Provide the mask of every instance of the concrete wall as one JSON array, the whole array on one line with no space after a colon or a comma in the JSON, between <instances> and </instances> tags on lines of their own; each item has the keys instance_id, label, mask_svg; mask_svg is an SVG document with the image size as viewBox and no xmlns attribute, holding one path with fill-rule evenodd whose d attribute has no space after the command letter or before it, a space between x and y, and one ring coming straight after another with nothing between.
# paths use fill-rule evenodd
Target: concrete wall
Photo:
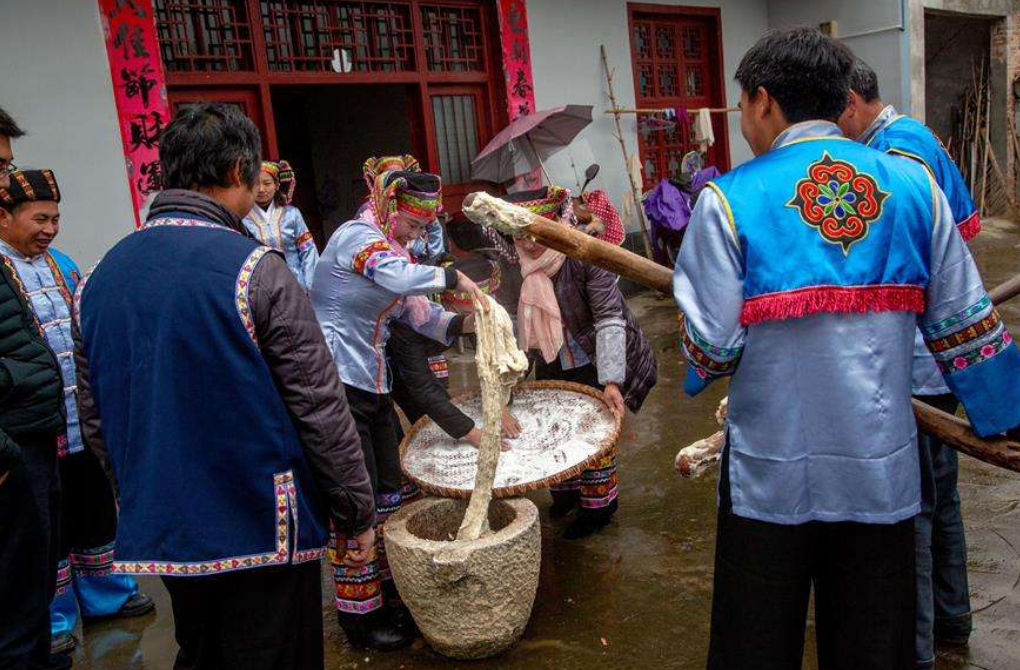
<instances>
[{"instance_id":1,"label":"concrete wall","mask_svg":"<svg viewBox=\"0 0 1020 670\"><path fill-rule=\"evenodd\" d=\"M0 103L29 134L14 143L15 163L22 168L48 168L54 170L62 192L62 229L56 244L84 267L92 264L119 239L133 229L134 223L110 74L96 0L0 0Z\"/></svg>"},{"instance_id":2,"label":"concrete wall","mask_svg":"<svg viewBox=\"0 0 1020 670\"><path fill-rule=\"evenodd\" d=\"M782 28L800 25L815 26L828 21L836 21L838 37L872 66L878 75L882 99L909 113L911 96L909 90L910 78L906 64L907 44L900 0L857 0L851 3L844 0L769 0L769 28Z\"/></svg>"},{"instance_id":3,"label":"concrete wall","mask_svg":"<svg viewBox=\"0 0 1020 670\"><path fill-rule=\"evenodd\" d=\"M531 0L528 4L529 30L537 107L541 109L570 103L594 105L593 122L570 147L548 163L552 179L576 189L575 172L571 165L571 157L582 180L585 167L591 162L599 162L603 170L593 186L606 189L618 207L629 188L620 146L614 136L615 128L612 117L603 113L609 106L598 46L605 43L610 64L615 69L614 90L621 107L634 107L635 91L628 27L627 4L624 0ZM658 4L721 7L726 103L734 106L739 100L739 87L732 79L742 54L769 28L766 0L716 0L712 2L686 0ZM738 114L730 114L728 120L731 163L736 165L751 158L751 152L740 134ZM624 116L624 137L629 153L637 153L636 117Z\"/></svg>"}]
</instances>

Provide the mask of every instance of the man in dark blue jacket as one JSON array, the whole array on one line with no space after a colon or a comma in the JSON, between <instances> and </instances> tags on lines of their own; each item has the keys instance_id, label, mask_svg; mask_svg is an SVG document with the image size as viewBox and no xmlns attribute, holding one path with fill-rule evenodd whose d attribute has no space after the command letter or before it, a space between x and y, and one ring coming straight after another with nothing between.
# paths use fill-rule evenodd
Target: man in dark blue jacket
<instances>
[{"instance_id":1,"label":"man in dark blue jacket","mask_svg":"<svg viewBox=\"0 0 1020 670\"><path fill-rule=\"evenodd\" d=\"M354 567L369 561L374 545L374 503L358 437L340 379L307 298L281 254L257 242L244 229L241 218L251 210L260 160L258 130L237 109L223 104L195 104L181 110L162 136L159 152L166 189L152 203L145 226L118 243L77 289L79 418L86 443L110 464L121 495L115 570L122 573L161 575L172 601L179 652L176 668L229 670L322 669L323 663L320 562L331 525L349 542L345 560Z\"/></svg>"}]
</instances>

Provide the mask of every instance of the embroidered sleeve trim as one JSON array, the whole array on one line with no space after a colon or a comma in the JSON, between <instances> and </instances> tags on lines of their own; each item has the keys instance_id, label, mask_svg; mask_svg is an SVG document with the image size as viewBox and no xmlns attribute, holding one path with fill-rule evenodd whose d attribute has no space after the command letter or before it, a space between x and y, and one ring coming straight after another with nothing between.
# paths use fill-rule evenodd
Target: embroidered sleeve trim
<instances>
[{"instance_id":1,"label":"embroidered sleeve trim","mask_svg":"<svg viewBox=\"0 0 1020 670\"><path fill-rule=\"evenodd\" d=\"M376 240L367 245L354 255L352 262L352 267L355 272L363 275L370 279L374 277L375 271L380 261L386 258L397 257L402 257L387 241L381 240Z\"/></svg>"},{"instance_id":2,"label":"embroidered sleeve trim","mask_svg":"<svg viewBox=\"0 0 1020 670\"><path fill-rule=\"evenodd\" d=\"M756 296L745 300L740 319L742 325L747 326L769 321L779 321L792 318L799 318L820 313L866 313L873 312L906 311L920 314L924 312L926 303L924 291L921 287L908 285L882 285L849 287L835 286L810 287Z\"/></svg>"},{"instance_id":3,"label":"embroidered sleeve trim","mask_svg":"<svg viewBox=\"0 0 1020 670\"><path fill-rule=\"evenodd\" d=\"M989 315L979 321L946 336L929 342L928 347L936 355L964 345L984 337L1000 326L1001 321L997 311L993 310Z\"/></svg>"},{"instance_id":4,"label":"embroidered sleeve trim","mask_svg":"<svg viewBox=\"0 0 1020 670\"><path fill-rule=\"evenodd\" d=\"M969 350L962 351L955 355L948 358L936 356L936 362L943 375L948 376L993 358L1000 353L1008 348L1012 342L1012 338L1009 332L1003 327L997 335L981 344Z\"/></svg>"},{"instance_id":5,"label":"embroidered sleeve trim","mask_svg":"<svg viewBox=\"0 0 1020 670\"><path fill-rule=\"evenodd\" d=\"M253 318L251 313L249 292L251 275L258 263L271 249L265 246L259 246L251 252L241 267L235 285L235 300L238 313L244 327L253 343L258 348L258 341Z\"/></svg>"},{"instance_id":6,"label":"embroidered sleeve trim","mask_svg":"<svg viewBox=\"0 0 1020 670\"><path fill-rule=\"evenodd\" d=\"M689 364L693 366L697 375L703 379L716 378L733 374L736 368L744 347L728 348L717 347L707 343L690 324L685 317L681 315L680 320L681 345Z\"/></svg>"},{"instance_id":7,"label":"embroidered sleeve trim","mask_svg":"<svg viewBox=\"0 0 1020 670\"><path fill-rule=\"evenodd\" d=\"M313 244L313 234L309 231L307 231L296 238L295 242L295 246L299 249L303 249L309 245L309 244Z\"/></svg>"},{"instance_id":8,"label":"embroidered sleeve trim","mask_svg":"<svg viewBox=\"0 0 1020 670\"><path fill-rule=\"evenodd\" d=\"M975 316L991 308L991 299L985 294L979 301L959 312L927 326L923 327L923 333L927 340L934 339L938 335L947 330L959 324L969 320Z\"/></svg>"}]
</instances>

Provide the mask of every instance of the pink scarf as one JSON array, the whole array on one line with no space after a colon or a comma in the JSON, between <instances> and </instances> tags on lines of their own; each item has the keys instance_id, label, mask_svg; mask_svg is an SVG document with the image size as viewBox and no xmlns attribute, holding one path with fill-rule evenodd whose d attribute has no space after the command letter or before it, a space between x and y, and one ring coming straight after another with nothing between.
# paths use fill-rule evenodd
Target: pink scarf
<instances>
[{"instance_id":1,"label":"pink scarf","mask_svg":"<svg viewBox=\"0 0 1020 670\"><path fill-rule=\"evenodd\" d=\"M551 278L558 272L567 257L562 253L548 248L540 255L536 257L531 256L517 245L523 279L518 308L518 322L520 347L525 351L534 348L539 350L544 360L548 363L553 361L558 355L564 344L564 335L560 308L557 301Z\"/></svg>"},{"instance_id":2,"label":"pink scarf","mask_svg":"<svg viewBox=\"0 0 1020 670\"><path fill-rule=\"evenodd\" d=\"M428 299L423 295L403 296L404 307L410 312L413 325L419 326L428 321L431 311ZM396 251L406 258L409 263L415 263L409 252L393 237L383 231L378 222L372 207L367 207L361 216L364 220L372 224L386 236L388 244Z\"/></svg>"}]
</instances>

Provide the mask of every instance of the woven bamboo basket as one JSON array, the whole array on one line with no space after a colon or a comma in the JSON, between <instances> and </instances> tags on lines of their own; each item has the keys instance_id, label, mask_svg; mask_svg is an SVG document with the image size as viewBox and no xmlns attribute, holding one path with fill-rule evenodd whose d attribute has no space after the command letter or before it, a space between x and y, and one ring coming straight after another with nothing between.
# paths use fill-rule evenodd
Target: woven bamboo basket
<instances>
[{"instance_id":1,"label":"woven bamboo basket","mask_svg":"<svg viewBox=\"0 0 1020 670\"><path fill-rule=\"evenodd\" d=\"M594 388L576 383L559 381L534 381L518 384L514 390L514 408L527 405L529 393L548 390L576 395L580 407L586 411L594 411L598 414L599 428L604 434L597 440L592 439L590 452L576 462L566 463L562 469L551 468L540 477L526 481L519 481L509 485L499 485L499 475L492 495L497 498L515 497L531 491L549 487L577 476L611 452L618 440L622 423L621 418L616 416L603 401L601 392ZM421 445L419 438L426 432L441 432L427 416L421 418L410 428L400 446L401 464L405 476L424 491L430 494L442 497L464 499L470 496L472 489L471 485L462 488L449 486L432 480L413 467L408 468L409 452L416 450L422 454L427 454L427 447ZM480 395L476 392L454 398L454 403L461 407L477 400ZM512 453L514 441L510 440L511 452L502 452L501 461L508 453ZM526 419L518 416L526 425Z\"/></svg>"}]
</instances>

